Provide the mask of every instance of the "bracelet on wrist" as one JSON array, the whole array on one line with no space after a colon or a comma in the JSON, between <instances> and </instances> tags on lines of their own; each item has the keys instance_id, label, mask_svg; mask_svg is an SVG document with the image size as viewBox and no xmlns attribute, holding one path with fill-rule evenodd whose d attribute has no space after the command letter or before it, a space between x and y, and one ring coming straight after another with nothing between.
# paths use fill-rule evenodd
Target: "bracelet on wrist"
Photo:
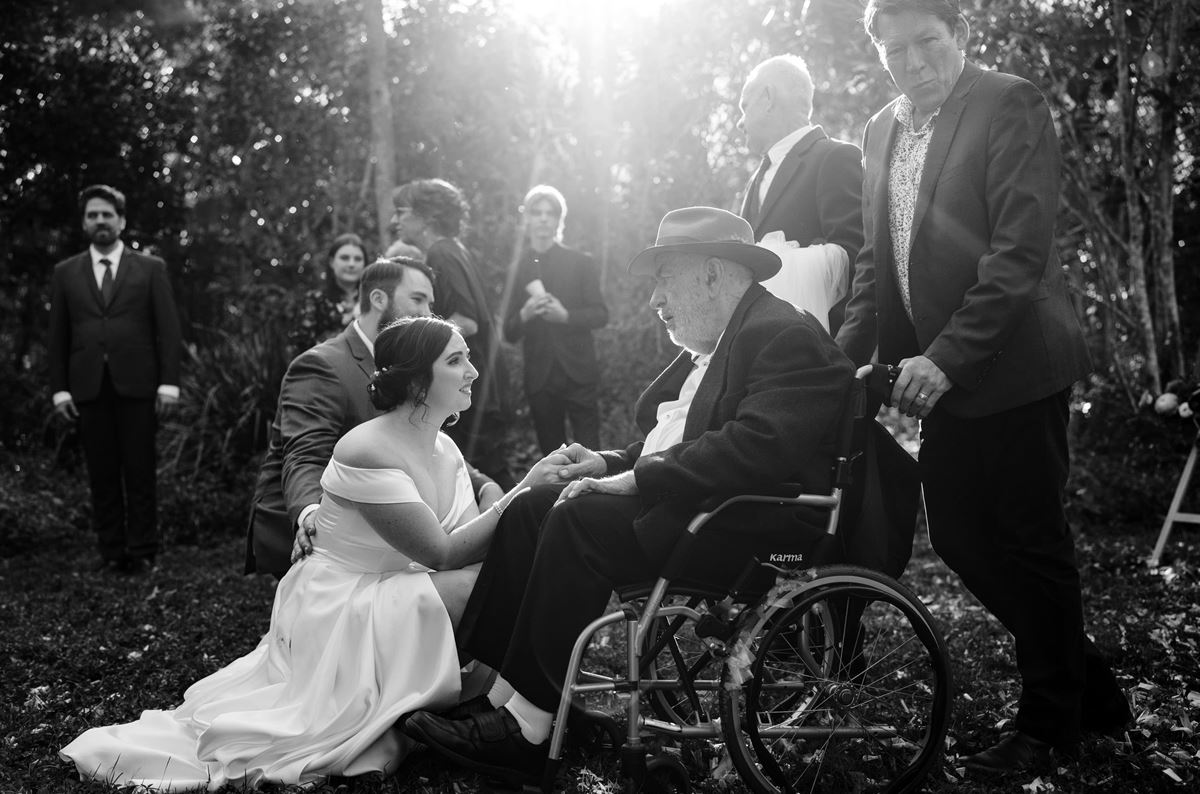
<instances>
[{"instance_id":1,"label":"bracelet on wrist","mask_svg":"<svg viewBox=\"0 0 1200 794\"><path fill-rule=\"evenodd\" d=\"M503 514L505 507L501 505L501 500L497 499L496 501L492 503L491 508L496 514L499 518Z\"/></svg>"}]
</instances>

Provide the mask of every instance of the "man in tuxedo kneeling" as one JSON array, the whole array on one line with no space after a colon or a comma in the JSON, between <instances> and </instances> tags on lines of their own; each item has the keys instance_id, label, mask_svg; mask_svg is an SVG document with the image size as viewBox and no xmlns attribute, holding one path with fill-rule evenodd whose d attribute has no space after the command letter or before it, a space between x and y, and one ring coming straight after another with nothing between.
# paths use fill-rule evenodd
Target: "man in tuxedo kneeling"
<instances>
[{"instance_id":1,"label":"man in tuxedo kneeling","mask_svg":"<svg viewBox=\"0 0 1200 794\"><path fill-rule=\"evenodd\" d=\"M568 485L538 487L518 498L503 515L459 630L460 649L499 671L500 677L488 695L460 705L444 716L421 711L406 720L404 732L448 758L487 775L516 783L537 781L544 767L552 718L558 704L571 649L580 631L602 613L615 586L656 579L702 501L794 481L813 491L829 491L837 422L854 369L816 319L766 292L759 283L779 270L777 255L755 245L752 229L744 219L718 208L694 207L669 212L660 223L657 241L630 262L630 274L654 276L656 284L650 301L681 353L638 399L635 416L647 439L620 450L596 452L575 444L566 451L573 462L559 473ZM750 554L797 532L795 509L754 505L750 516L720 537L704 538L691 557L699 568L715 575L737 576Z\"/></svg>"}]
</instances>

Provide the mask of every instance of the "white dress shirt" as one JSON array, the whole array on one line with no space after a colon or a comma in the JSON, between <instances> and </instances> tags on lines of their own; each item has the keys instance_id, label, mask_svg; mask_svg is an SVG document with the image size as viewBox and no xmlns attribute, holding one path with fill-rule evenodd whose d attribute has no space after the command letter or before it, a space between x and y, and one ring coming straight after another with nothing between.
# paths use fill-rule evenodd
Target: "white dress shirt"
<instances>
[{"instance_id":1,"label":"white dress shirt","mask_svg":"<svg viewBox=\"0 0 1200 794\"><path fill-rule=\"evenodd\" d=\"M678 398L660 403L657 410L657 423L648 433L641 452L642 457L664 451L682 441L688 412L695 394L711 360L712 354L694 354L693 359L693 368L682 385Z\"/></svg>"},{"instance_id":2,"label":"white dress shirt","mask_svg":"<svg viewBox=\"0 0 1200 794\"><path fill-rule=\"evenodd\" d=\"M110 263L112 278L115 284L120 260L124 250L123 240L118 239L114 250L106 255L99 252L94 245L89 247L89 253L91 257L95 279L98 288L102 287L105 268L101 263L101 259L107 259Z\"/></svg>"},{"instance_id":3,"label":"white dress shirt","mask_svg":"<svg viewBox=\"0 0 1200 794\"><path fill-rule=\"evenodd\" d=\"M356 318L352 323L353 327L371 355L374 360L374 346L372 341L363 330L360 324L360 319Z\"/></svg>"}]
</instances>

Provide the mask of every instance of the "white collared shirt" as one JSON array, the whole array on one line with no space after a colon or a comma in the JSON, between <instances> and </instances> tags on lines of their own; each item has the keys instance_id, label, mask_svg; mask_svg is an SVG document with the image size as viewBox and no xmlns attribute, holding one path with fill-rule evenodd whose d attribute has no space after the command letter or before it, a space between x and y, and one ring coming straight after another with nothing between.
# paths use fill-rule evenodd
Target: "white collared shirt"
<instances>
[{"instance_id":1,"label":"white collared shirt","mask_svg":"<svg viewBox=\"0 0 1200 794\"><path fill-rule=\"evenodd\" d=\"M106 255L99 252L94 245L88 247L92 262L92 267L98 289L102 286L105 268L101 263L101 259L107 259L111 264L112 277L115 282L119 265L124 249L124 242L118 239L114 250Z\"/></svg>"},{"instance_id":2,"label":"white collared shirt","mask_svg":"<svg viewBox=\"0 0 1200 794\"><path fill-rule=\"evenodd\" d=\"M661 452L682 441L688 412L695 395L711 360L713 354L694 354L693 359L693 367L684 382L676 399L660 403L657 410L657 423L648 433L641 452L641 457Z\"/></svg>"},{"instance_id":3,"label":"white collared shirt","mask_svg":"<svg viewBox=\"0 0 1200 794\"><path fill-rule=\"evenodd\" d=\"M759 184L759 207L763 207L770 185L779 169L781 163L791 149L817 125L809 124L790 133L770 147L766 153L770 160L770 164Z\"/></svg>"}]
</instances>

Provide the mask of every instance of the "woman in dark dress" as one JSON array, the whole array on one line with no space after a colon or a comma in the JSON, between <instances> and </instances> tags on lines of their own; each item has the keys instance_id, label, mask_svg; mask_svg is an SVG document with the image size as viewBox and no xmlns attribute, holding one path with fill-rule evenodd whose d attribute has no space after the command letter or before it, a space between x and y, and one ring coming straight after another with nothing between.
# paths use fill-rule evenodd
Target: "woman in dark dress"
<instances>
[{"instance_id":1,"label":"woman in dark dress","mask_svg":"<svg viewBox=\"0 0 1200 794\"><path fill-rule=\"evenodd\" d=\"M358 309L358 285L367 262L367 254L364 243L357 234L348 233L337 236L328 250L323 286L306 292L301 305L297 324L289 339L298 353L338 334L357 317Z\"/></svg>"}]
</instances>

